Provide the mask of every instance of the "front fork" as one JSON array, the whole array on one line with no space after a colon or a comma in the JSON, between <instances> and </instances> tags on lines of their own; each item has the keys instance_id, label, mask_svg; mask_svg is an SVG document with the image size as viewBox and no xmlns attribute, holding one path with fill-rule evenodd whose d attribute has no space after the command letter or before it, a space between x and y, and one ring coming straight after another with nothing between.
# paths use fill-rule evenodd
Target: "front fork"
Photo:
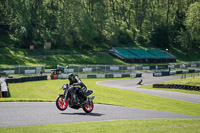
<instances>
[{"instance_id":1,"label":"front fork","mask_svg":"<svg viewBox=\"0 0 200 133\"><path fill-rule=\"evenodd\" d=\"M63 105L65 101L65 100L69 100L67 98L68 94L68 90L69 89L65 90L63 94L64 94L65 98L64 96Z\"/></svg>"}]
</instances>

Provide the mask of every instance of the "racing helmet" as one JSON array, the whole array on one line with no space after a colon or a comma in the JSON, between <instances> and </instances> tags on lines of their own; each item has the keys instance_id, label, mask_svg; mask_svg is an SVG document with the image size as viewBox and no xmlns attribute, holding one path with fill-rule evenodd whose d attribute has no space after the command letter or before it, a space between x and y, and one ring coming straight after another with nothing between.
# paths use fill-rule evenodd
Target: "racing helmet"
<instances>
[{"instance_id":1,"label":"racing helmet","mask_svg":"<svg viewBox=\"0 0 200 133\"><path fill-rule=\"evenodd\" d=\"M70 82L74 82L75 80L75 75L71 73L68 75L68 79Z\"/></svg>"}]
</instances>

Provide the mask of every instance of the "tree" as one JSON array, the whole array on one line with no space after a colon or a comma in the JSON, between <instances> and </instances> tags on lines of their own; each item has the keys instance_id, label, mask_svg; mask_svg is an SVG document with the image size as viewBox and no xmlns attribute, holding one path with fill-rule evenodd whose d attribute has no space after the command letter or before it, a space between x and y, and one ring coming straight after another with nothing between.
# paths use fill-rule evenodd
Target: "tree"
<instances>
[{"instance_id":1,"label":"tree","mask_svg":"<svg viewBox=\"0 0 200 133\"><path fill-rule=\"evenodd\" d=\"M181 30L179 35L177 36L178 40L178 41L187 53L187 55L189 55L194 52L192 51L196 51L200 50L200 18L200 2L196 2L192 4L191 4L188 9L184 23L185 27L185 31L184 29Z\"/></svg>"},{"instance_id":2,"label":"tree","mask_svg":"<svg viewBox=\"0 0 200 133\"><path fill-rule=\"evenodd\" d=\"M81 48L84 47L101 47L101 44L109 44L117 46L128 44L136 42L143 43L149 41L158 47L160 47L177 44L176 37L179 36L179 41L181 36L186 35L182 33L187 29L187 34L189 34L195 43L195 47L198 47L199 35L199 0L55 0L1 0L0 5L0 25L4 25L14 27L15 31L14 35L15 45L21 47L27 48L30 44L34 44L41 48L44 41L51 41L54 48L60 48L64 46L77 47Z\"/></svg>"},{"instance_id":3,"label":"tree","mask_svg":"<svg viewBox=\"0 0 200 133\"><path fill-rule=\"evenodd\" d=\"M164 48L168 48L169 44L169 30L170 32L168 25L162 24L158 26L155 26L150 36L150 43L155 46Z\"/></svg>"},{"instance_id":4,"label":"tree","mask_svg":"<svg viewBox=\"0 0 200 133\"><path fill-rule=\"evenodd\" d=\"M196 2L190 5L188 10L186 14L185 25L187 30L190 35L192 40L193 40L195 44L194 44L196 48L199 46L200 42L200 2Z\"/></svg>"}]
</instances>

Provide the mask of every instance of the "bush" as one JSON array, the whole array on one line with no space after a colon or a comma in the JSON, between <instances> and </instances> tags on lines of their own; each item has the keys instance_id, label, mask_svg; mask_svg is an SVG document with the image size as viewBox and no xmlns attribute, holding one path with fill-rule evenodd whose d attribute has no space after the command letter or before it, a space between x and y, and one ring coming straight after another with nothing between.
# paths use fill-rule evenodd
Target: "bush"
<instances>
[{"instance_id":1,"label":"bush","mask_svg":"<svg viewBox=\"0 0 200 133\"><path fill-rule=\"evenodd\" d=\"M120 30L119 32L118 39L119 43L125 44L132 43L133 42L132 37L133 36L130 30ZM128 31L128 32L127 33L127 31Z\"/></svg>"},{"instance_id":2,"label":"bush","mask_svg":"<svg viewBox=\"0 0 200 133\"><path fill-rule=\"evenodd\" d=\"M147 41L146 37L142 36L144 35L139 34L138 36L137 34L136 41L140 44L145 44Z\"/></svg>"},{"instance_id":3,"label":"bush","mask_svg":"<svg viewBox=\"0 0 200 133\"><path fill-rule=\"evenodd\" d=\"M167 48L169 45L169 29L167 25L163 24L157 26L156 25L150 35L150 43L155 46L160 47Z\"/></svg>"}]
</instances>

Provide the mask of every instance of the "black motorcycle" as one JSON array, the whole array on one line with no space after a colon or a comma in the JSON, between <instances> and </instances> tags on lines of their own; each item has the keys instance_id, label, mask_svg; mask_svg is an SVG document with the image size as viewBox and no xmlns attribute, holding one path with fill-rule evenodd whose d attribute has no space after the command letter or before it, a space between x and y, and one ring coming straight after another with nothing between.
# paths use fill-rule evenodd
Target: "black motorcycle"
<instances>
[{"instance_id":1,"label":"black motorcycle","mask_svg":"<svg viewBox=\"0 0 200 133\"><path fill-rule=\"evenodd\" d=\"M83 94L79 92L77 87L75 86L69 86L68 84L64 84L61 89L65 90L64 91L64 93L59 95L56 100L56 105L59 110L64 111L68 106L74 109L77 109L82 108L86 113L90 113L94 109L94 105L92 100L94 99L94 96L90 97L88 97L90 95L94 92L91 90L87 90L84 95L88 96L87 97L87 98L86 100L82 95Z\"/></svg>"}]
</instances>

